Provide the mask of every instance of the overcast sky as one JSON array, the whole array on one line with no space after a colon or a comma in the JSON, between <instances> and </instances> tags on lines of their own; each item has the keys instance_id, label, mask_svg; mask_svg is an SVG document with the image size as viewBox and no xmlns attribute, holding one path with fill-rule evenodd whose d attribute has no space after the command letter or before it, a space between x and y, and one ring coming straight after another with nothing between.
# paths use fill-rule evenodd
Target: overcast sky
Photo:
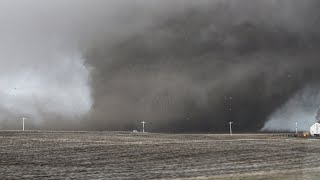
<instances>
[{"instance_id":1,"label":"overcast sky","mask_svg":"<svg viewBox=\"0 0 320 180\"><path fill-rule=\"evenodd\" d=\"M134 13L139 9L145 11L157 13L163 12L160 7L162 3L155 1L148 3L144 1L111 1L97 0L93 1L73 0L66 1L62 0L49 1L35 0L22 1L16 0L0 0L0 40L0 107L2 111L19 116L29 115L34 119L41 120L45 118L41 114L52 113L59 113L68 116L86 113L90 110L92 103L88 81L89 75L89 69L84 65L83 52L84 48L89 47L89 44L99 39L101 34L107 37L120 36L128 31L134 31L142 28L142 24L147 24L151 17L145 16L141 13ZM139 19L139 23L135 22L130 22L130 14L134 14L133 19ZM6 113L1 114L6 118ZM123 27L130 27L130 30ZM167 5L166 9L171 9Z\"/></svg>"},{"instance_id":2,"label":"overcast sky","mask_svg":"<svg viewBox=\"0 0 320 180\"><path fill-rule=\"evenodd\" d=\"M71 118L76 114L81 114L85 113L90 109L91 105L90 91L88 85L89 70L83 65L84 61L76 43L77 37L72 32L76 32L72 23L79 19L81 14L81 6L75 8L77 12L73 12L73 8L62 1L10 1L4 0L0 2L0 20L1 24L0 29L0 97L0 109L16 116L30 116L33 120L41 121L46 118L45 114L50 113L59 113ZM6 116L5 112L0 116Z\"/></svg>"},{"instance_id":3,"label":"overcast sky","mask_svg":"<svg viewBox=\"0 0 320 180\"><path fill-rule=\"evenodd\" d=\"M319 64L315 59L317 44L312 38L318 36L319 18L316 1L282 0L203 0L199 1L189 0L162 1L158 0L125 0L121 1L111 0L0 0L0 120L27 116L37 122L46 121L53 114L63 116L66 121L78 118L84 115L91 114L90 118L109 123L123 121L122 125L136 123L142 119L168 122L175 118L188 128L194 127L195 122L202 121L200 130L224 124L228 117L241 117L239 122L244 128L253 123L252 128L262 127L260 122L272 119L267 125L271 129L281 124L286 124L288 120L283 120L283 112L298 112L302 105L297 106L291 103L300 97L301 92L311 92L311 86L303 84L315 81L311 75L305 75L303 71L315 72ZM167 111L150 110L149 114L145 114L145 108L159 99L171 100L172 96L175 102L165 107ZM225 104L224 97L235 93L235 107L247 107L231 113L223 111ZM273 85L282 82L282 78L287 79L287 72L293 73L292 78L297 80L284 86L289 87L287 92L276 89ZM253 87L257 79L266 90L258 93ZM316 101L300 114L310 114L317 105ZM283 98L280 102L269 99L271 93ZM252 108L257 108L255 113L250 114ZM146 53L145 57L140 57L141 52ZM260 109L269 109L266 114ZM309 62L303 64L302 57ZM285 116L291 122L294 118ZM237 86L241 91L234 91ZM219 68L216 64L224 64ZM101 128L101 122L96 126ZM186 57L185 52L191 53ZM249 98L253 94L257 96Z\"/></svg>"}]
</instances>

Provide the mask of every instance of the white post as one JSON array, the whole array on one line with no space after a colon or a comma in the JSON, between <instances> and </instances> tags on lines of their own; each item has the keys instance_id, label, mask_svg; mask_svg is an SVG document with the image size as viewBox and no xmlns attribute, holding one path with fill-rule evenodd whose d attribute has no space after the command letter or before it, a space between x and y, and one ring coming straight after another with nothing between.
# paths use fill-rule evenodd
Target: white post
<instances>
[{"instance_id":1,"label":"white post","mask_svg":"<svg viewBox=\"0 0 320 180\"><path fill-rule=\"evenodd\" d=\"M22 118L23 122L23 127L22 129L24 132L25 128L25 119L27 118L24 117Z\"/></svg>"},{"instance_id":2,"label":"white post","mask_svg":"<svg viewBox=\"0 0 320 180\"><path fill-rule=\"evenodd\" d=\"M229 122L230 134L232 137L232 123L234 122Z\"/></svg>"},{"instance_id":3,"label":"white post","mask_svg":"<svg viewBox=\"0 0 320 180\"><path fill-rule=\"evenodd\" d=\"M298 134L298 123L297 122L295 123L296 127L296 134Z\"/></svg>"},{"instance_id":4,"label":"white post","mask_svg":"<svg viewBox=\"0 0 320 180\"><path fill-rule=\"evenodd\" d=\"M142 122L141 122L143 126L143 134L145 131L144 127L145 129L145 123L147 122L144 121Z\"/></svg>"}]
</instances>

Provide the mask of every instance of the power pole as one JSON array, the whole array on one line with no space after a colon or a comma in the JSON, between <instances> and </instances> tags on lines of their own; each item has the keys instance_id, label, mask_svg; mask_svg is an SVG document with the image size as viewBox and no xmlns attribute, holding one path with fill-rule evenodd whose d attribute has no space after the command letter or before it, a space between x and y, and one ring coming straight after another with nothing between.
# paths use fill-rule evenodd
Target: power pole
<instances>
[{"instance_id":1,"label":"power pole","mask_svg":"<svg viewBox=\"0 0 320 180\"><path fill-rule=\"evenodd\" d=\"M22 118L23 122L23 126L22 129L24 132L25 128L25 122L26 118L24 117Z\"/></svg>"},{"instance_id":2,"label":"power pole","mask_svg":"<svg viewBox=\"0 0 320 180\"><path fill-rule=\"evenodd\" d=\"M143 134L145 131L144 127L145 129L145 123L147 122L143 121L141 122L143 126Z\"/></svg>"},{"instance_id":3,"label":"power pole","mask_svg":"<svg viewBox=\"0 0 320 180\"><path fill-rule=\"evenodd\" d=\"M232 135L232 123L234 123L230 121L229 124L230 132L231 137Z\"/></svg>"}]
</instances>

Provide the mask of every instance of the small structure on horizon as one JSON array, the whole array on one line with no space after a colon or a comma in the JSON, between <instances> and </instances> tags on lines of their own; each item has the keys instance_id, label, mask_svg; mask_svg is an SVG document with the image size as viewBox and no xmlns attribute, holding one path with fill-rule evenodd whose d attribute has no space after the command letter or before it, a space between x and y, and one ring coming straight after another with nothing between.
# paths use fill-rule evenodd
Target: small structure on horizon
<instances>
[{"instance_id":1,"label":"small structure on horizon","mask_svg":"<svg viewBox=\"0 0 320 180\"><path fill-rule=\"evenodd\" d=\"M310 135L313 136L320 136L320 109L316 112L315 121L316 119L316 123L311 126L310 129Z\"/></svg>"},{"instance_id":2,"label":"small structure on horizon","mask_svg":"<svg viewBox=\"0 0 320 180\"><path fill-rule=\"evenodd\" d=\"M320 134L320 123L318 122L317 122L310 127L310 132L311 136L319 136Z\"/></svg>"}]
</instances>

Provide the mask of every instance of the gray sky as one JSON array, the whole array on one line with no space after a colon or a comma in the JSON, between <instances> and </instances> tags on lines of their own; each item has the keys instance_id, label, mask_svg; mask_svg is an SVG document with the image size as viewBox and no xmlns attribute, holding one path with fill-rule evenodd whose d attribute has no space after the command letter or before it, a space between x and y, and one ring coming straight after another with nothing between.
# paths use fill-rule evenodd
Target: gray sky
<instances>
[{"instance_id":1,"label":"gray sky","mask_svg":"<svg viewBox=\"0 0 320 180\"><path fill-rule=\"evenodd\" d=\"M0 20L1 24L0 43L0 108L7 112L16 116L31 116L31 119L38 121L46 120L48 113L62 114L70 119L74 116L88 112L91 106L90 90L88 86L88 81L89 71L83 64L82 53L79 51L76 43L77 39L73 32L77 32L71 22L78 20L81 11L80 6L73 13L72 8L62 1L7 1L5 0L0 2ZM6 113L2 113L2 116L6 117Z\"/></svg>"},{"instance_id":2,"label":"gray sky","mask_svg":"<svg viewBox=\"0 0 320 180\"><path fill-rule=\"evenodd\" d=\"M55 113L62 114L68 117L86 113L90 110L92 103L88 81L89 75L89 69L84 65L83 52L93 42L103 36L107 38L116 36L120 38L129 31L133 32L140 29L151 20L148 16L136 11L140 9L149 13L163 13L163 9L158 6L163 4L156 1L151 2L139 1L111 1L97 0L93 1L77 0L66 1L62 0L49 1L35 0L22 1L16 0L2 0L0 3L0 40L0 108L9 114L14 114L17 116L29 115L38 121L44 120L47 113ZM140 20L137 22L130 22L130 14L137 14L132 18ZM5 118L7 113L1 114Z\"/></svg>"},{"instance_id":3,"label":"gray sky","mask_svg":"<svg viewBox=\"0 0 320 180\"><path fill-rule=\"evenodd\" d=\"M177 0L173 1L145 0L32 0L25 1L15 0L0 0L0 105L0 120L28 116L36 122L47 121L57 114L67 121L84 117L89 114L98 127L117 121L124 126L137 122L142 119L167 122L178 120L186 124L186 128L192 128L198 120L183 121L189 118L203 119L204 126L198 128L221 126L230 115L219 110L224 109L224 97L233 94L239 95L237 107L249 107L233 113L232 117L242 117L243 126L252 122L271 120L267 126L272 129L278 126L277 121L286 124L282 114L302 107L290 105L300 91L309 93L309 86L311 76L303 74L303 70L314 71L319 65L315 59L316 50L308 47L285 51L292 46L290 39L303 45L317 45L313 40L314 35L318 36L319 24L318 1L282 0L263 0L259 1L249 0ZM170 102L172 96L175 102L166 107L169 111L161 112L150 110L146 115L145 107L159 98ZM281 92L273 86L282 78L287 76L286 71L296 73L297 81L288 85L291 89ZM267 89L249 100L252 93L256 93L253 83L257 80ZM280 103L269 98L272 93L284 97ZM257 115L249 115L251 105L256 103ZM311 112L318 103L314 103L300 114ZM149 58L139 58L139 51L149 53ZM175 40L185 33L186 42ZM185 103L191 103L193 108L192 114ZM190 53L186 58L182 52L187 49ZM268 109L268 114L259 111L264 108ZM200 74L207 78L198 80ZM149 68L156 70L150 72L144 70ZM223 64L223 68L217 68L219 63ZM170 57L162 61L161 56ZM235 87L243 91L234 92ZM308 62L303 64L302 57ZM190 51L190 45L196 45ZM220 52L231 52L226 55ZM173 52L174 47L180 47ZM142 99L138 104L136 99ZM312 54L306 58L305 54ZM184 19L192 14L191 18ZM131 63L132 69L128 68Z\"/></svg>"}]
</instances>

